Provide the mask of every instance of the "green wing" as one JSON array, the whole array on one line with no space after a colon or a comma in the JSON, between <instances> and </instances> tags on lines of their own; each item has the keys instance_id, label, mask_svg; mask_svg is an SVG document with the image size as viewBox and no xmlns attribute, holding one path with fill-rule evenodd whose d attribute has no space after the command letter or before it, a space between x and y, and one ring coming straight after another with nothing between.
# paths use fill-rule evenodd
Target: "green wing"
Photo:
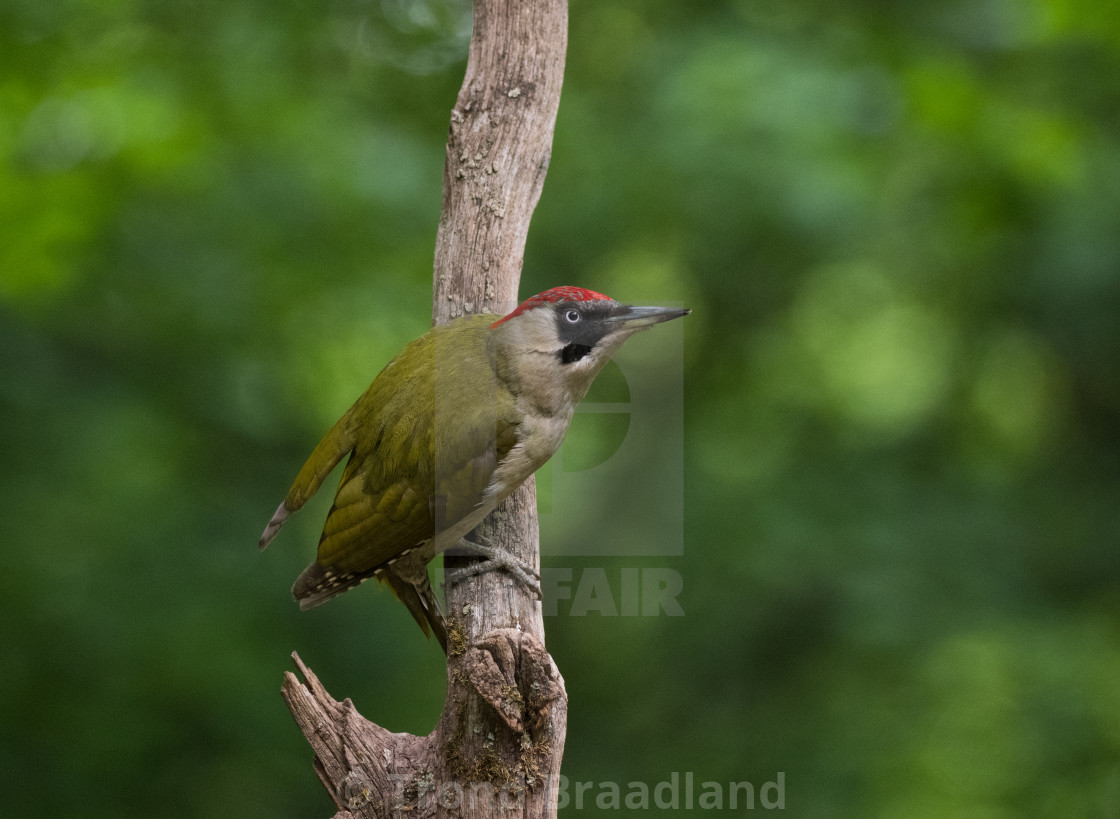
<instances>
[{"instance_id":1,"label":"green wing","mask_svg":"<svg viewBox=\"0 0 1120 819\"><path fill-rule=\"evenodd\" d=\"M508 391L499 389L486 350L466 342L479 330L471 325L492 322L494 317L477 316L433 330L408 346L391 362L339 423L344 430L327 434L354 444L321 537L316 560L297 581L292 592L305 608L319 604L387 567L389 561L428 540L478 507L496 466L517 441L517 426L521 421ZM301 474L318 475L317 469L306 466ZM331 453L337 448L329 444L324 449Z\"/></svg>"}]
</instances>

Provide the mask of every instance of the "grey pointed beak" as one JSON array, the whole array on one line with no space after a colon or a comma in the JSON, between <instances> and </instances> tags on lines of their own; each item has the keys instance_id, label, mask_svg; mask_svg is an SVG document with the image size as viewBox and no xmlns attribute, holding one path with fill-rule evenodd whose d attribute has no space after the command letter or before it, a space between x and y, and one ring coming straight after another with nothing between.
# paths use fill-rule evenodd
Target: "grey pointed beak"
<instances>
[{"instance_id":1,"label":"grey pointed beak","mask_svg":"<svg viewBox=\"0 0 1120 819\"><path fill-rule=\"evenodd\" d=\"M660 323L682 317L690 313L692 309L646 306L621 306L608 320L612 322L616 322L628 329L640 329Z\"/></svg>"}]
</instances>

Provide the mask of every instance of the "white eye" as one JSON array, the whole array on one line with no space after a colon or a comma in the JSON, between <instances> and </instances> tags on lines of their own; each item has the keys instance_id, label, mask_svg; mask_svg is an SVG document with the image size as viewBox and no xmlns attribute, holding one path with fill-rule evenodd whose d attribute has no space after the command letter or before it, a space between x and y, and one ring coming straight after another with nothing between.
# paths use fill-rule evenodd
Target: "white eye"
<instances>
[{"instance_id":1,"label":"white eye","mask_svg":"<svg viewBox=\"0 0 1120 819\"><path fill-rule=\"evenodd\" d=\"M565 313L564 318L568 323L575 324L581 320L582 316L578 310L570 309Z\"/></svg>"}]
</instances>

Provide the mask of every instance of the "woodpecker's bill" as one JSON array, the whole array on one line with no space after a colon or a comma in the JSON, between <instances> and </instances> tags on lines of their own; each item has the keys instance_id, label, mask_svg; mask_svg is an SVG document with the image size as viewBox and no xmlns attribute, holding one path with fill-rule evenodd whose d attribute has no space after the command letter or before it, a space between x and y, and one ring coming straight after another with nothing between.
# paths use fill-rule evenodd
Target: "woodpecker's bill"
<instances>
[{"instance_id":1,"label":"woodpecker's bill","mask_svg":"<svg viewBox=\"0 0 1120 819\"><path fill-rule=\"evenodd\" d=\"M456 544L489 558L480 568L505 568L531 584L534 579L512 556L463 539L485 516L557 451L568 429L575 408L603 366L631 335L652 325L687 315L688 309L624 306L602 294L576 287L556 287L526 300L505 317L489 314L466 316L435 328L406 346L317 445L260 538L260 549L269 544L289 515L302 507L338 463L349 457L320 539L317 556L296 581L291 591L303 609L314 607L374 576L389 584L427 634L431 627L446 652L446 627L428 580L426 564L437 554Z\"/></svg>"}]
</instances>

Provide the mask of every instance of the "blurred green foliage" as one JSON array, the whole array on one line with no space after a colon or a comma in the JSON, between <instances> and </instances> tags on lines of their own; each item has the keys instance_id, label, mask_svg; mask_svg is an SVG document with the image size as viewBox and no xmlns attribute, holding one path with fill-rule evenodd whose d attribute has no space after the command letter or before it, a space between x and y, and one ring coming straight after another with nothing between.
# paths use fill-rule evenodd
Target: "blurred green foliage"
<instances>
[{"instance_id":1,"label":"blurred green foliage","mask_svg":"<svg viewBox=\"0 0 1120 819\"><path fill-rule=\"evenodd\" d=\"M546 557L546 567L670 567L682 575L684 617L552 617L546 627L571 700L565 771L573 780L657 783L673 771L694 771L697 780L764 782L785 771L787 813L801 817L1120 816L1120 11L1113 2L1038 0L890 4L865 0L620 0L572 3L568 68L551 169L527 248L522 293L574 283L637 302L685 302L684 556L644 560ZM463 73L470 8L446 0L214 1L0 0L0 492L3 801L5 816L329 816L331 809L277 691L296 648L332 690L390 729L427 733L443 704L442 658L387 592L367 588L301 615L286 590L311 555L329 498L303 514L264 557L255 540L310 447L398 348L427 327L446 124Z\"/></svg>"}]
</instances>

